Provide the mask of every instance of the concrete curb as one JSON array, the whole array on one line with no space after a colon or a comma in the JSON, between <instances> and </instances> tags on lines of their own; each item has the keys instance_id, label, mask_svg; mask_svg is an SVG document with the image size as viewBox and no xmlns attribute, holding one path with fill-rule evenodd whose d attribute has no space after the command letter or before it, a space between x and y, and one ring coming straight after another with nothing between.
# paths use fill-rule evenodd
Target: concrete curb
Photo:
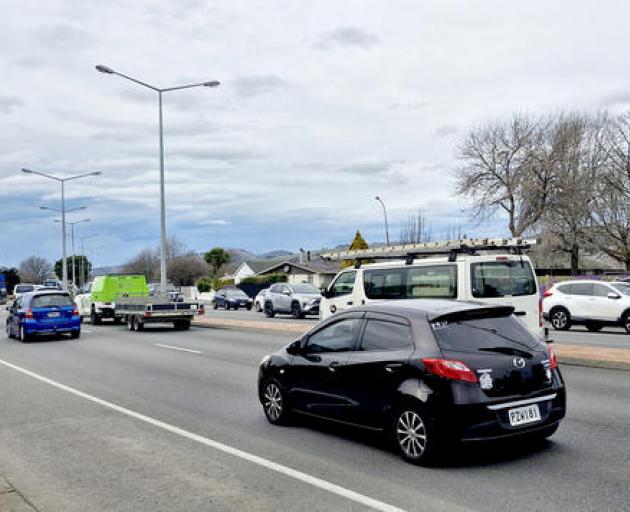
<instances>
[{"instance_id":1,"label":"concrete curb","mask_svg":"<svg viewBox=\"0 0 630 512\"><path fill-rule=\"evenodd\" d=\"M616 349L554 343L553 347L559 362L563 364L597 368L630 371L630 349ZM300 335L308 331L314 324L300 322L290 323L271 323L252 320L242 320L207 318L195 319L192 324L196 327L239 330L273 333L281 333Z\"/></svg>"}]
</instances>

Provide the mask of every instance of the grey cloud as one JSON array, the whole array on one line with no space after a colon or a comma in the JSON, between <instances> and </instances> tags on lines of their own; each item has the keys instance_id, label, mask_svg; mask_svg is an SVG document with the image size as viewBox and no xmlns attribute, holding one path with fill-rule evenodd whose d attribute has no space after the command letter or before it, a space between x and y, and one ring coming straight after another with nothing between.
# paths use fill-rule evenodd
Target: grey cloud
<instances>
[{"instance_id":1,"label":"grey cloud","mask_svg":"<svg viewBox=\"0 0 630 512\"><path fill-rule=\"evenodd\" d=\"M263 94L272 93L286 88L289 84L286 80L274 75L261 75L257 76L248 76L237 78L234 83L234 86L238 95L245 98L257 96Z\"/></svg>"},{"instance_id":2,"label":"grey cloud","mask_svg":"<svg viewBox=\"0 0 630 512\"><path fill-rule=\"evenodd\" d=\"M372 161L358 162L337 168L339 172L349 174L354 174L376 176L389 174L392 170L392 166L402 161L397 160L384 160L382 161Z\"/></svg>"},{"instance_id":3,"label":"grey cloud","mask_svg":"<svg viewBox=\"0 0 630 512\"><path fill-rule=\"evenodd\" d=\"M12 112L13 110L24 106L24 101L20 98L13 96L0 96L0 113L4 113L7 114Z\"/></svg>"},{"instance_id":4,"label":"grey cloud","mask_svg":"<svg viewBox=\"0 0 630 512\"><path fill-rule=\"evenodd\" d=\"M448 136L454 134L458 132L458 127L454 125L445 125L438 127L435 131L435 136L438 137L443 137Z\"/></svg>"},{"instance_id":5,"label":"grey cloud","mask_svg":"<svg viewBox=\"0 0 630 512\"><path fill-rule=\"evenodd\" d=\"M321 35L319 39L315 44L315 48L327 50L338 47L355 48L368 48L376 44L380 41L376 35L357 27L347 26L343 27L339 27Z\"/></svg>"},{"instance_id":6,"label":"grey cloud","mask_svg":"<svg viewBox=\"0 0 630 512\"><path fill-rule=\"evenodd\" d=\"M245 149L215 148L190 148L188 149L177 149L176 151L177 157L198 160L209 160L230 161L254 159L262 156L262 155L253 151Z\"/></svg>"}]
</instances>

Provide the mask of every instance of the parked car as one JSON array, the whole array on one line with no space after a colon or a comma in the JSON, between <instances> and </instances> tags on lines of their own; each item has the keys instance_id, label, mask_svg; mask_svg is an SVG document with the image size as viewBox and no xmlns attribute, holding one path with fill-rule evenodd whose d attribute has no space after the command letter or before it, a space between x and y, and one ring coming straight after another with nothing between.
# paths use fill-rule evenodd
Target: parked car
<instances>
[{"instance_id":1,"label":"parked car","mask_svg":"<svg viewBox=\"0 0 630 512\"><path fill-rule=\"evenodd\" d=\"M149 292L145 276L140 274L110 274L95 277L93 282L89 283L74 299L82 317L89 317L92 324L99 325L105 317L111 319L116 323L120 323L125 317L115 313L115 303L118 298L127 298L131 297L140 298L147 297Z\"/></svg>"},{"instance_id":2,"label":"parked car","mask_svg":"<svg viewBox=\"0 0 630 512\"><path fill-rule=\"evenodd\" d=\"M213 298L213 309L217 309L221 307L227 310L232 309L246 308L247 310L251 310L253 302L251 298L241 290L237 288L222 288L216 292Z\"/></svg>"},{"instance_id":3,"label":"parked car","mask_svg":"<svg viewBox=\"0 0 630 512\"><path fill-rule=\"evenodd\" d=\"M584 325L590 332L596 332L606 325L621 326L630 334L630 283L620 282L606 282L591 280L574 280L555 284L543 294L543 317L550 322L553 328L557 330L568 330L573 325Z\"/></svg>"},{"instance_id":4,"label":"parked car","mask_svg":"<svg viewBox=\"0 0 630 512\"><path fill-rule=\"evenodd\" d=\"M269 288L266 288L259 291L254 300L254 309L258 312L262 312L264 308L265 301L268 291L269 293Z\"/></svg>"},{"instance_id":5,"label":"parked car","mask_svg":"<svg viewBox=\"0 0 630 512\"><path fill-rule=\"evenodd\" d=\"M443 449L457 441L476 441L513 438L546 438L554 434L565 414L566 403L564 382L551 347L530 332L513 314L514 307L440 300L403 300L357 307L324 320L302 337L275 353L264 357L258 370L258 395L268 421L274 425L289 422L293 414L321 418L385 433L405 460L419 465L438 459Z\"/></svg>"},{"instance_id":6,"label":"parked car","mask_svg":"<svg viewBox=\"0 0 630 512\"><path fill-rule=\"evenodd\" d=\"M172 283L168 282L167 285L167 294L172 302L184 302L184 296ZM148 284L149 292L149 296L153 296L160 295L161 289L161 282L151 282Z\"/></svg>"},{"instance_id":7,"label":"parked car","mask_svg":"<svg viewBox=\"0 0 630 512\"><path fill-rule=\"evenodd\" d=\"M81 321L78 310L72 300L70 294L64 291L37 291L21 294L9 310L9 315L5 325L8 338L17 337L23 342L30 341L35 335L58 334L68 334L73 338L80 337Z\"/></svg>"},{"instance_id":8,"label":"parked car","mask_svg":"<svg viewBox=\"0 0 630 512\"><path fill-rule=\"evenodd\" d=\"M508 253L506 249L497 248L493 254L460 254L454 259L450 256L434 256L424 259L385 261L362 265L358 268L348 268L338 274L323 295L321 306L321 319L325 318L354 306L385 301L405 299L447 299L471 301L481 301L486 303L511 306L515 308L515 313L528 327L534 335L544 337L537 280L531 261L526 255Z\"/></svg>"},{"instance_id":9,"label":"parked car","mask_svg":"<svg viewBox=\"0 0 630 512\"><path fill-rule=\"evenodd\" d=\"M322 297L321 291L312 285L307 283L296 284L278 283L271 286L266 296L264 310L266 316L270 318L275 316L276 313L286 313L291 314L293 318L297 319L302 318L306 315L318 315Z\"/></svg>"},{"instance_id":10,"label":"parked car","mask_svg":"<svg viewBox=\"0 0 630 512\"><path fill-rule=\"evenodd\" d=\"M61 290L63 289L62 284L59 280L55 279L47 279L43 281L42 285L44 288Z\"/></svg>"}]
</instances>

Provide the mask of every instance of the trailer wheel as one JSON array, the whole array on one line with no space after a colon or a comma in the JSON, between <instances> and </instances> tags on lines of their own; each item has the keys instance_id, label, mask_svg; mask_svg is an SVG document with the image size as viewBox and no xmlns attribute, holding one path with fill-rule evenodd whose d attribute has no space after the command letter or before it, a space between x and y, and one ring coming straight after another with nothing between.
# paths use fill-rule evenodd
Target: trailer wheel
<instances>
[{"instance_id":1,"label":"trailer wheel","mask_svg":"<svg viewBox=\"0 0 630 512\"><path fill-rule=\"evenodd\" d=\"M128 315L127 318L127 330L130 331L135 331L136 327L136 321L134 316L132 315Z\"/></svg>"},{"instance_id":2,"label":"trailer wheel","mask_svg":"<svg viewBox=\"0 0 630 512\"><path fill-rule=\"evenodd\" d=\"M140 332L144 331L145 324L144 323L144 322L138 319L137 321L136 319L136 331Z\"/></svg>"},{"instance_id":3,"label":"trailer wheel","mask_svg":"<svg viewBox=\"0 0 630 512\"><path fill-rule=\"evenodd\" d=\"M189 330L191 325L191 321L189 320L182 320L180 326L181 324L181 330Z\"/></svg>"}]
</instances>

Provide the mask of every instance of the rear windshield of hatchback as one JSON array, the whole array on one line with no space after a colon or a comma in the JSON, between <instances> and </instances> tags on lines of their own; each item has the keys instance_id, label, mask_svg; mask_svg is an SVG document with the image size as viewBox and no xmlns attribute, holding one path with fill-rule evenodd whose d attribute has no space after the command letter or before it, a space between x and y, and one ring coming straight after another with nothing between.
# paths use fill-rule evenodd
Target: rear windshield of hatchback
<instances>
[{"instance_id":1,"label":"rear windshield of hatchback","mask_svg":"<svg viewBox=\"0 0 630 512\"><path fill-rule=\"evenodd\" d=\"M64 294L47 294L33 297L31 304L31 308L42 308L56 306L72 306L73 302L69 296Z\"/></svg>"},{"instance_id":2,"label":"rear windshield of hatchback","mask_svg":"<svg viewBox=\"0 0 630 512\"><path fill-rule=\"evenodd\" d=\"M432 322L431 326L440 349L447 351L470 352L484 352L503 351L507 353L512 350L526 350L539 349L543 346L541 342L531 334L525 325L513 316L503 316L501 317L490 317L453 321Z\"/></svg>"}]
</instances>

